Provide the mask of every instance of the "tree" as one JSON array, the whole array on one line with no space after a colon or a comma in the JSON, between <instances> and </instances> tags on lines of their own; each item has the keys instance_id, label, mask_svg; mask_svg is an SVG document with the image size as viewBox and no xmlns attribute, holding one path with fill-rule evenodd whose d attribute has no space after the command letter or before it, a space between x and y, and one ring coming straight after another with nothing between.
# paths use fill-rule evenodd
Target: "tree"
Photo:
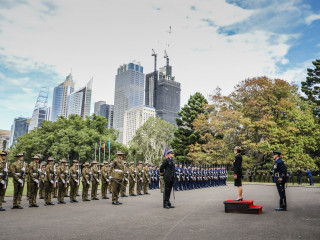
<instances>
[{"instance_id":1,"label":"tree","mask_svg":"<svg viewBox=\"0 0 320 240\"><path fill-rule=\"evenodd\" d=\"M208 102L202 94L197 92L189 98L188 103L181 110L178 114L181 117L176 119L176 122L178 127L174 133L174 137L171 143L171 145L175 152L176 158L178 162L188 162L189 146L197 142L201 142L200 136L199 132L194 130L193 123L195 119L197 119L200 114L206 114L206 109L205 107Z\"/></svg>"},{"instance_id":2,"label":"tree","mask_svg":"<svg viewBox=\"0 0 320 240\"><path fill-rule=\"evenodd\" d=\"M240 82L229 96L222 96L218 94L212 96L213 105L207 118L202 115L194 122L194 128L201 133L201 138L206 143L202 144L196 143L191 146L189 156L194 160L199 160L212 163L231 163L233 148L238 145L242 146L245 150L244 166L248 166L263 165L271 161L272 151L279 150L283 153L283 157L289 167L306 166L314 168L316 160L308 153L317 149L319 145L319 125L315 120L312 113L312 106L302 99L298 93L297 87L279 79L270 79L266 77L259 77L250 79Z\"/></svg>"},{"instance_id":3,"label":"tree","mask_svg":"<svg viewBox=\"0 0 320 240\"><path fill-rule=\"evenodd\" d=\"M169 144L172 139L173 132L174 130L174 126L158 117L154 118L155 117L151 117L137 130L135 135L129 144L130 146L130 159L137 161L139 160L144 161L148 161L155 164L159 164L163 159L163 155L166 148Z\"/></svg>"},{"instance_id":4,"label":"tree","mask_svg":"<svg viewBox=\"0 0 320 240\"><path fill-rule=\"evenodd\" d=\"M57 159L66 158L70 160L77 159L82 162L87 161L93 161L95 154L95 143L111 140L111 152L114 158L117 150L127 151L126 147L116 141L118 133L113 129L106 129L105 126L107 121L105 117L93 115L83 120L79 115L71 115L68 119L61 117L55 122L43 121L40 128L36 128L30 132L18 138L18 142L12 150L12 154L10 154L10 160L13 160L14 155L19 152L25 152L27 161L34 155L40 153L45 160L50 156L57 158Z\"/></svg>"},{"instance_id":5,"label":"tree","mask_svg":"<svg viewBox=\"0 0 320 240\"><path fill-rule=\"evenodd\" d=\"M304 98L312 103L315 103L314 113L317 118L319 119L320 115L320 59L316 60L311 63L315 66L315 69L312 69L308 68L307 70L307 74L306 81L302 82L301 83L301 88L302 92L307 96Z\"/></svg>"}]
</instances>

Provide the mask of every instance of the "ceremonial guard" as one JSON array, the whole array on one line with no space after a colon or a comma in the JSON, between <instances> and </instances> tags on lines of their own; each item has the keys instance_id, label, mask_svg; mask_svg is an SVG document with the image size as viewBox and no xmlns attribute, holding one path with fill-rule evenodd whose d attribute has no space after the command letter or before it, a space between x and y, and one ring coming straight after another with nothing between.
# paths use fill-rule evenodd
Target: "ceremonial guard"
<instances>
[{"instance_id":1,"label":"ceremonial guard","mask_svg":"<svg viewBox=\"0 0 320 240\"><path fill-rule=\"evenodd\" d=\"M174 181L175 175L175 164L173 158L174 154L173 150L169 150L167 153L167 158L165 159L160 167L160 173L164 178L165 185L163 201L163 207L167 209L172 208L174 208L170 201L170 196Z\"/></svg>"},{"instance_id":2,"label":"ceremonial guard","mask_svg":"<svg viewBox=\"0 0 320 240\"><path fill-rule=\"evenodd\" d=\"M8 183L9 168L10 168L8 161L7 163L7 153L6 151L2 151L0 154L1 159L0 166L0 211L6 211L4 210L6 209L2 208L2 204L4 201L6 190Z\"/></svg>"},{"instance_id":3,"label":"ceremonial guard","mask_svg":"<svg viewBox=\"0 0 320 240\"><path fill-rule=\"evenodd\" d=\"M65 194L66 196L67 183L69 175L66 165L67 163L66 159L62 159L61 161L61 165L59 166L57 170L58 182L58 204L66 204L66 202L64 200Z\"/></svg>"},{"instance_id":4,"label":"ceremonial guard","mask_svg":"<svg viewBox=\"0 0 320 240\"><path fill-rule=\"evenodd\" d=\"M80 183L80 166L78 166L78 162L77 160L73 160L73 165L70 169L70 202L72 203L76 202L75 203L79 202L76 200L77 194L77 189Z\"/></svg>"},{"instance_id":5,"label":"ceremonial guard","mask_svg":"<svg viewBox=\"0 0 320 240\"><path fill-rule=\"evenodd\" d=\"M39 199L44 199L45 193L45 184L44 184L46 173L46 162L44 161L42 161L40 165L41 165L40 181L39 188Z\"/></svg>"},{"instance_id":6,"label":"ceremonial guard","mask_svg":"<svg viewBox=\"0 0 320 240\"><path fill-rule=\"evenodd\" d=\"M54 168L55 168L54 163L54 158L50 158L52 157L48 158L48 164L45 171L46 171L45 177L44 182L45 180L45 196L44 200L45 202L45 206L50 205L54 205L54 204L51 200L52 195L52 191L56 186L56 178Z\"/></svg>"},{"instance_id":7,"label":"ceremonial guard","mask_svg":"<svg viewBox=\"0 0 320 240\"><path fill-rule=\"evenodd\" d=\"M283 161L280 157L282 152L276 151L273 152L273 157L275 161L274 170L274 181L276 184L276 185L280 199L280 204L279 208L276 208L276 211L286 211L287 209L286 197L285 190L285 186L287 175L287 169Z\"/></svg>"},{"instance_id":8,"label":"ceremonial guard","mask_svg":"<svg viewBox=\"0 0 320 240\"><path fill-rule=\"evenodd\" d=\"M136 171L134 166L134 162L130 162L129 173L129 195L132 196L137 196L134 193L134 189L136 178Z\"/></svg>"},{"instance_id":9,"label":"ceremonial guard","mask_svg":"<svg viewBox=\"0 0 320 240\"><path fill-rule=\"evenodd\" d=\"M143 174L142 164L144 163L140 162L139 161L139 166L137 168L137 190L136 188L137 195L142 195L141 190L142 190Z\"/></svg>"},{"instance_id":10,"label":"ceremonial guard","mask_svg":"<svg viewBox=\"0 0 320 240\"><path fill-rule=\"evenodd\" d=\"M65 164L66 168L67 173L68 172L66 180L67 180L67 186L65 190L65 196L63 197L70 197L69 193L70 179L70 166L68 161L66 165Z\"/></svg>"},{"instance_id":11,"label":"ceremonial guard","mask_svg":"<svg viewBox=\"0 0 320 240\"><path fill-rule=\"evenodd\" d=\"M91 200L100 200L97 197L98 184L99 186L100 184L100 171L97 165L99 163L95 161L93 161L92 174L92 180L91 185L92 183L91 194Z\"/></svg>"},{"instance_id":12,"label":"ceremonial guard","mask_svg":"<svg viewBox=\"0 0 320 240\"><path fill-rule=\"evenodd\" d=\"M129 197L126 194L126 186L127 186L129 181L128 178L129 174L127 166L127 164L128 163L124 162L124 175L121 187L120 194L121 197Z\"/></svg>"},{"instance_id":13,"label":"ceremonial guard","mask_svg":"<svg viewBox=\"0 0 320 240\"><path fill-rule=\"evenodd\" d=\"M103 164L104 164L102 168L101 169L101 184L102 182L101 191L102 199L109 199L109 197L107 197L107 191L109 183L109 171L108 162L104 161Z\"/></svg>"},{"instance_id":14,"label":"ceremonial guard","mask_svg":"<svg viewBox=\"0 0 320 240\"><path fill-rule=\"evenodd\" d=\"M20 204L22 203L21 202L23 191L25 181L25 177L26 173L28 170L28 165L24 160L24 153L20 153L15 156L19 159L11 165L11 172L13 177L14 191L13 201L13 205L12 209L23 209L23 208Z\"/></svg>"},{"instance_id":15,"label":"ceremonial guard","mask_svg":"<svg viewBox=\"0 0 320 240\"><path fill-rule=\"evenodd\" d=\"M57 170L59 167L58 163L55 163L54 166L56 178L55 187L52 192L53 198L57 198L58 196L58 185L57 174Z\"/></svg>"},{"instance_id":16,"label":"ceremonial guard","mask_svg":"<svg viewBox=\"0 0 320 240\"><path fill-rule=\"evenodd\" d=\"M144 190L144 194L148 194L147 195L151 193L148 193L148 189L150 181L150 176L149 163L150 162L146 161L145 166L143 169L143 174Z\"/></svg>"},{"instance_id":17,"label":"ceremonial guard","mask_svg":"<svg viewBox=\"0 0 320 240\"><path fill-rule=\"evenodd\" d=\"M36 203L36 201L38 190L40 186L41 176L41 170L39 162L40 159L38 155L36 155L33 157L32 158L34 161L30 163L28 170L29 175L28 180L29 181L28 183L30 188L29 203L29 207L39 207Z\"/></svg>"},{"instance_id":18,"label":"ceremonial guard","mask_svg":"<svg viewBox=\"0 0 320 240\"><path fill-rule=\"evenodd\" d=\"M84 166L85 166L82 170L82 188L83 186L82 195L82 201L92 201L88 199L88 191L90 187L90 171L91 171L89 167L90 166L89 162L85 162Z\"/></svg>"},{"instance_id":19,"label":"ceremonial guard","mask_svg":"<svg viewBox=\"0 0 320 240\"><path fill-rule=\"evenodd\" d=\"M112 204L114 205L118 205L122 204L122 203L118 201L120 189L122 182L124 174L124 168L123 155L125 154L119 151L117 153L117 158L113 160L110 167L110 171L109 175L111 176L112 192Z\"/></svg>"}]
</instances>

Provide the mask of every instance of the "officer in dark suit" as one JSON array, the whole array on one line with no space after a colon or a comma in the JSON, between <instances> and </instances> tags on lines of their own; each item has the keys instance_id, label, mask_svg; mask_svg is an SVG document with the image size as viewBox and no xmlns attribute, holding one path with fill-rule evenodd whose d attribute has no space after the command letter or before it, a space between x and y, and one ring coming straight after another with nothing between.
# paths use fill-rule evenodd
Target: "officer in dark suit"
<instances>
[{"instance_id":1,"label":"officer in dark suit","mask_svg":"<svg viewBox=\"0 0 320 240\"><path fill-rule=\"evenodd\" d=\"M160 167L160 175L163 176L164 182L165 183L163 201L163 207L167 209L172 208L174 208L175 207L171 205L170 200L170 196L174 181L175 177L175 164L173 159L174 155L174 154L173 150L169 150L167 153L167 156Z\"/></svg>"},{"instance_id":2,"label":"officer in dark suit","mask_svg":"<svg viewBox=\"0 0 320 240\"><path fill-rule=\"evenodd\" d=\"M277 189L279 194L280 200L280 207L275 209L277 211L286 211L287 209L286 197L285 190L285 184L287 177L287 169L283 161L280 157L281 156L281 152L277 151L273 151L273 157L275 161L274 170L274 181L276 184Z\"/></svg>"}]
</instances>

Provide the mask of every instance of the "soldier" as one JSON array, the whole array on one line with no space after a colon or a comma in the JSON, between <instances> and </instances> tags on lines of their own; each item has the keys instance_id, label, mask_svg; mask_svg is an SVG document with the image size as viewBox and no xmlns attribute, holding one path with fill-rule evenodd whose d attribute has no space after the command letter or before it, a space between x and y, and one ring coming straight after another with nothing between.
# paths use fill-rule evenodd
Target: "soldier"
<instances>
[{"instance_id":1,"label":"soldier","mask_svg":"<svg viewBox=\"0 0 320 240\"><path fill-rule=\"evenodd\" d=\"M0 211L5 211L4 207L3 209L2 207L2 203L5 202L4 199L6 191L8 180L8 175L9 171L8 171L10 167L8 162L7 161L7 153L6 151L2 151L0 154L1 159L0 166Z\"/></svg>"},{"instance_id":2,"label":"soldier","mask_svg":"<svg viewBox=\"0 0 320 240\"><path fill-rule=\"evenodd\" d=\"M129 180L128 179L129 173L127 168L127 164L128 163L124 162L124 174L123 181L121 186L120 193L121 197L129 197L126 194L126 187L128 183Z\"/></svg>"},{"instance_id":3,"label":"soldier","mask_svg":"<svg viewBox=\"0 0 320 240\"><path fill-rule=\"evenodd\" d=\"M55 204L51 201L52 191L56 186L56 178L55 173L54 158L49 157L51 158L48 158L48 164L46 168L46 173L44 181L45 181L45 197L44 202L45 200L45 206L52 205L54 205Z\"/></svg>"},{"instance_id":4,"label":"soldier","mask_svg":"<svg viewBox=\"0 0 320 240\"><path fill-rule=\"evenodd\" d=\"M93 161L92 164L93 164L92 169L92 178L91 185L92 183L91 194L91 200L99 200L99 198L97 198L97 195L98 185L100 185L100 177L99 168L97 166L98 162L97 161Z\"/></svg>"},{"instance_id":5,"label":"soldier","mask_svg":"<svg viewBox=\"0 0 320 240\"><path fill-rule=\"evenodd\" d=\"M286 197L285 190L285 185L287 174L287 169L283 161L280 157L281 156L281 152L277 151L273 151L273 157L275 161L274 170L274 181L276 184L277 189L279 194L280 200L280 207L275 209L277 211L286 211L287 209Z\"/></svg>"},{"instance_id":6,"label":"soldier","mask_svg":"<svg viewBox=\"0 0 320 240\"><path fill-rule=\"evenodd\" d=\"M70 197L69 193L70 179L70 166L68 162L65 166L66 166L67 176L66 178L67 182L67 186L65 190L65 196L63 197Z\"/></svg>"},{"instance_id":7,"label":"soldier","mask_svg":"<svg viewBox=\"0 0 320 240\"><path fill-rule=\"evenodd\" d=\"M130 162L129 173L129 195L132 196L137 196L134 193L134 189L136 178L136 171L134 166L134 162Z\"/></svg>"},{"instance_id":8,"label":"soldier","mask_svg":"<svg viewBox=\"0 0 320 240\"><path fill-rule=\"evenodd\" d=\"M40 182L39 187L39 199L44 199L45 194L45 190L44 181L46 173L46 165L45 161L42 161L41 164Z\"/></svg>"},{"instance_id":9,"label":"soldier","mask_svg":"<svg viewBox=\"0 0 320 240\"><path fill-rule=\"evenodd\" d=\"M174 181L175 175L175 164L173 158L174 154L173 150L169 150L167 153L167 158L165 159L160 167L160 174L164 177L165 187L164 195L163 200L163 207L167 209L174 208L174 207L170 202L170 196Z\"/></svg>"},{"instance_id":10,"label":"soldier","mask_svg":"<svg viewBox=\"0 0 320 240\"><path fill-rule=\"evenodd\" d=\"M90 166L89 162L85 162L85 166L82 171L82 184L83 188L82 193L82 201L90 201L92 200L88 199L88 191L90 187L90 179L91 171L89 167Z\"/></svg>"},{"instance_id":11,"label":"soldier","mask_svg":"<svg viewBox=\"0 0 320 240\"><path fill-rule=\"evenodd\" d=\"M80 180L80 174L79 172L80 166L78 166L78 162L77 160L73 160L73 165L70 169L70 202L73 203L77 203L78 201L76 200L77 194L77 189L80 183L79 178Z\"/></svg>"},{"instance_id":12,"label":"soldier","mask_svg":"<svg viewBox=\"0 0 320 240\"><path fill-rule=\"evenodd\" d=\"M57 169L58 181L58 204L66 204L66 202L64 200L65 194L66 196L67 183L68 175L68 171L66 166L67 162L66 159L62 159L61 162L61 166Z\"/></svg>"},{"instance_id":13,"label":"soldier","mask_svg":"<svg viewBox=\"0 0 320 240\"><path fill-rule=\"evenodd\" d=\"M107 191L109 183L109 173L108 162L104 161L103 164L104 164L102 168L101 169L101 182L102 184L101 189L102 199L109 199L109 197L107 197Z\"/></svg>"},{"instance_id":14,"label":"soldier","mask_svg":"<svg viewBox=\"0 0 320 240\"><path fill-rule=\"evenodd\" d=\"M24 185L25 179L25 175L28 170L28 165L24 160L24 155L23 153L19 153L14 157L18 157L18 160L12 164L11 171L13 177L14 189L13 205L12 209L24 209L22 208L24 207L20 206Z\"/></svg>"},{"instance_id":15,"label":"soldier","mask_svg":"<svg viewBox=\"0 0 320 240\"><path fill-rule=\"evenodd\" d=\"M146 161L145 166L143 169L143 174L144 190L144 194L150 195L149 194L151 193L148 193L148 188L150 181L150 176L149 163L150 162Z\"/></svg>"},{"instance_id":16,"label":"soldier","mask_svg":"<svg viewBox=\"0 0 320 240\"><path fill-rule=\"evenodd\" d=\"M143 171L142 166L143 163L141 162L139 162L139 166L137 168L137 190L136 188L137 195L142 195L141 190L142 190L143 174L142 169Z\"/></svg>"},{"instance_id":17,"label":"soldier","mask_svg":"<svg viewBox=\"0 0 320 240\"><path fill-rule=\"evenodd\" d=\"M56 180L56 184L54 185L56 185L52 192L52 196L53 194L52 198L57 198L58 192L58 185ZM54 166L56 170L57 170L59 166L58 163L55 163ZM57 176L57 171L55 171L55 175Z\"/></svg>"},{"instance_id":18,"label":"soldier","mask_svg":"<svg viewBox=\"0 0 320 240\"><path fill-rule=\"evenodd\" d=\"M30 188L29 203L29 207L39 207L36 203L37 194L40 182L41 172L40 164L39 163L39 158L38 154L31 158L35 160L34 161L30 163L28 171L29 175L28 179L28 183Z\"/></svg>"},{"instance_id":19,"label":"soldier","mask_svg":"<svg viewBox=\"0 0 320 240\"><path fill-rule=\"evenodd\" d=\"M111 177L112 191L112 204L114 205L118 205L122 204L122 203L118 201L120 189L120 187L122 183L124 172L124 168L123 155L125 154L119 151L117 153L117 157L111 164L109 173Z\"/></svg>"}]
</instances>

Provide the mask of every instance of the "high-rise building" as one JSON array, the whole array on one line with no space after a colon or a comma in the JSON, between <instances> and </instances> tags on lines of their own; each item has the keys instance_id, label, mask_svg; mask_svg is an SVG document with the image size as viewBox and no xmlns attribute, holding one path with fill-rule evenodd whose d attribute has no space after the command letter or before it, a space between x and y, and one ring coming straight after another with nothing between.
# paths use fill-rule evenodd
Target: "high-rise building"
<instances>
[{"instance_id":1,"label":"high-rise building","mask_svg":"<svg viewBox=\"0 0 320 240\"><path fill-rule=\"evenodd\" d=\"M143 67L138 63L128 63L130 64L125 64L119 67L117 73L115 80L115 85L114 108L114 119L113 124L115 129L119 131L119 136L117 140L119 142L123 142L123 137L124 115L126 110L140 106L144 106L144 84L145 76L143 72Z\"/></svg>"},{"instance_id":2,"label":"high-rise building","mask_svg":"<svg viewBox=\"0 0 320 240\"><path fill-rule=\"evenodd\" d=\"M106 102L104 101L97 101L99 102L95 102L94 107L94 114L97 114L95 115L100 116L100 106L104 104L106 104Z\"/></svg>"},{"instance_id":3,"label":"high-rise building","mask_svg":"<svg viewBox=\"0 0 320 240\"><path fill-rule=\"evenodd\" d=\"M155 107L155 105L156 89L157 83L158 71L152 73L150 73L146 75L145 88L145 105L147 106L151 106Z\"/></svg>"},{"instance_id":4,"label":"high-rise building","mask_svg":"<svg viewBox=\"0 0 320 240\"><path fill-rule=\"evenodd\" d=\"M8 149L9 146L10 132L9 130L0 130L0 150L4 150ZM3 146L4 141L6 141L6 146Z\"/></svg>"},{"instance_id":5,"label":"high-rise building","mask_svg":"<svg viewBox=\"0 0 320 240\"><path fill-rule=\"evenodd\" d=\"M107 118L108 122L106 127L110 129L111 128L113 128L113 121L114 109L114 105L105 104L101 104L103 105L100 105L100 111L99 109L100 116L103 116Z\"/></svg>"},{"instance_id":6,"label":"high-rise building","mask_svg":"<svg viewBox=\"0 0 320 240\"><path fill-rule=\"evenodd\" d=\"M131 109L130 109L125 112L124 121L123 142L123 144L127 145L127 146L134 136L137 130L151 117L155 117L156 113L155 114L155 110L153 107L145 106L141 106L143 107L138 107Z\"/></svg>"},{"instance_id":7,"label":"high-rise building","mask_svg":"<svg viewBox=\"0 0 320 240\"><path fill-rule=\"evenodd\" d=\"M34 128L39 127L40 127L41 122L48 119L48 115L50 115L50 111L47 106L49 92L49 88L47 87L42 87L39 94L32 116L28 130L29 132L33 130Z\"/></svg>"},{"instance_id":8,"label":"high-rise building","mask_svg":"<svg viewBox=\"0 0 320 240\"><path fill-rule=\"evenodd\" d=\"M91 99L92 91L92 87L93 77L87 84L86 86L76 91L75 91L68 96L68 109L67 114L68 116L72 114L80 115L84 120L86 116L90 116Z\"/></svg>"},{"instance_id":9,"label":"high-rise building","mask_svg":"<svg viewBox=\"0 0 320 240\"><path fill-rule=\"evenodd\" d=\"M74 82L71 73L65 78L67 79L56 87L54 89L53 97L51 119L52 121L56 121L58 117L58 116L62 116L66 118L67 118L68 104L68 95L71 94L74 90Z\"/></svg>"},{"instance_id":10,"label":"high-rise building","mask_svg":"<svg viewBox=\"0 0 320 240\"><path fill-rule=\"evenodd\" d=\"M157 83L156 96L156 103L155 105L156 113L161 119L173 124L176 124L176 118L179 118L178 113L180 110L180 102L181 84L175 81L175 78L171 74L171 70L172 72L171 66L166 66L160 69L159 74L159 78Z\"/></svg>"},{"instance_id":11,"label":"high-rise building","mask_svg":"<svg viewBox=\"0 0 320 240\"><path fill-rule=\"evenodd\" d=\"M30 122L30 118L28 119L29 118L17 117L19 118L15 118L13 123L11 127L10 137L9 142L9 147L10 147L14 146L17 141L17 138L25 134L26 133L28 133L28 129Z\"/></svg>"}]
</instances>

